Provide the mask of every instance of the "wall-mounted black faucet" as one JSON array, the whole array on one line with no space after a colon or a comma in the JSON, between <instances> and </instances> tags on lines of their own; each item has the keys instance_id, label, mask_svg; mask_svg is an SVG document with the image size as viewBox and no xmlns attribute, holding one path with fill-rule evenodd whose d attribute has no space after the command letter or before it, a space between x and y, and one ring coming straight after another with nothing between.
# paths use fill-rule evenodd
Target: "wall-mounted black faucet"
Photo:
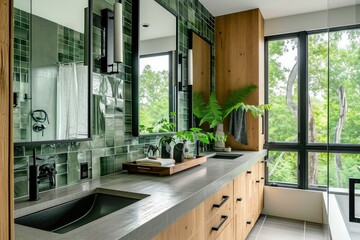
<instances>
[{"instance_id":1,"label":"wall-mounted black faucet","mask_svg":"<svg viewBox=\"0 0 360 240\"><path fill-rule=\"evenodd\" d=\"M56 171L54 165L50 164L46 163L48 164L41 165L39 168L39 175L37 178L39 179L38 183L39 183L43 180L48 179L49 181L49 188L51 189L55 187L56 185Z\"/></svg>"},{"instance_id":2,"label":"wall-mounted black faucet","mask_svg":"<svg viewBox=\"0 0 360 240\"><path fill-rule=\"evenodd\" d=\"M33 152L33 164L29 166L29 201L35 201L39 199L39 183L44 180L47 179L49 180L49 187L50 189L55 187L56 185L56 171L54 165L48 163L41 165L38 169L38 165L36 163L36 159L40 159L36 157L36 150L34 147Z\"/></svg>"},{"instance_id":3,"label":"wall-mounted black faucet","mask_svg":"<svg viewBox=\"0 0 360 240\"><path fill-rule=\"evenodd\" d=\"M29 201L35 201L39 199L38 194L39 196L39 187L37 181L38 171L38 167L36 164L36 148L33 148L33 165L30 165L29 168Z\"/></svg>"}]
</instances>

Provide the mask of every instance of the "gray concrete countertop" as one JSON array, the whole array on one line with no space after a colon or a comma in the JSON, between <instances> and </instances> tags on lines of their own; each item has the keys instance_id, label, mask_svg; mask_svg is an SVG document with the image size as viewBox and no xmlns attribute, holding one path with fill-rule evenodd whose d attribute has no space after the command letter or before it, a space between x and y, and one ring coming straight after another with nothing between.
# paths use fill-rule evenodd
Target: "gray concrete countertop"
<instances>
[{"instance_id":1,"label":"gray concrete countertop","mask_svg":"<svg viewBox=\"0 0 360 240\"><path fill-rule=\"evenodd\" d=\"M205 163L188 170L169 176L162 177L149 175L129 174L122 172L81 183L48 191L40 194L41 199L35 202L30 202L25 199L16 199L15 204L15 218L84 196L100 190L104 191L111 190L141 194L149 196L133 204L64 234L58 234L15 224L15 240L29 240L33 239L40 240L77 239L75 240L122 239L137 240L150 239L213 194L247 169L258 160L267 154L266 150L260 151L234 151L227 154L242 153L242 156L234 160L217 159L211 158Z\"/></svg>"}]
</instances>

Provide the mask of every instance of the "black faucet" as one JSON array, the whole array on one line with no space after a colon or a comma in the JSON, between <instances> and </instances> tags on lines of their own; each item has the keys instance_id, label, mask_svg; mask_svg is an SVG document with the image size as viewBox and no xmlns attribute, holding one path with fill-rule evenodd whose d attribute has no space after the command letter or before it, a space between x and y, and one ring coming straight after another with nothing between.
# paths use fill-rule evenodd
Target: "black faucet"
<instances>
[{"instance_id":1,"label":"black faucet","mask_svg":"<svg viewBox=\"0 0 360 240\"><path fill-rule=\"evenodd\" d=\"M29 201L35 201L39 199L39 186L38 184L43 180L47 178L49 179L49 187L53 189L56 185L56 172L54 166L55 165L47 164L42 164L39 169L37 164L36 163L36 159L40 159L36 157L36 150L34 147L33 152L33 164L29 166Z\"/></svg>"},{"instance_id":2,"label":"black faucet","mask_svg":"<svg viewBox=\"0 0 360 240\"><path fill-rule=\"evenodd\" d=\"M49 185L50 189L54 188L56 185L56 171L54 165L50 164L46 163L48 164L41 165L39 168L39 175L37 178L39 179L38 183L43 180L47 178L48 178L49 182Z\"/></svg>"}]
</instances>

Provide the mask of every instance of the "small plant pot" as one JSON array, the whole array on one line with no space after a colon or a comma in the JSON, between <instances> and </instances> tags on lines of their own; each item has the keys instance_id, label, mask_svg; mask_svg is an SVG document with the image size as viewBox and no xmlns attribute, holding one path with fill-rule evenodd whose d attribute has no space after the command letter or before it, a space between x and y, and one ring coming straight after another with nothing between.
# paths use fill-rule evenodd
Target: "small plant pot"
<instances>
[{"instance_id":1,"label":"small plant pot","mask_svg":"<svg viewBox=\"0 0 360 240\"><path fill-rule=\"evenodd\" d=\"M165 142L161 147L161 158L171 158L171 145L169 143Z\"/></svg>"},{"instance_id":2,"label":"small plant pot","mask_svg":"<svg viewBox=\"0 0 360 240\"><path fill-rule=\"evenodd\" d=\"M184 161L185 157L185 147L184 143L177 143L174 147L174 158L175 162L176 162L180 163Z\"/></svg>"}]
</instances>

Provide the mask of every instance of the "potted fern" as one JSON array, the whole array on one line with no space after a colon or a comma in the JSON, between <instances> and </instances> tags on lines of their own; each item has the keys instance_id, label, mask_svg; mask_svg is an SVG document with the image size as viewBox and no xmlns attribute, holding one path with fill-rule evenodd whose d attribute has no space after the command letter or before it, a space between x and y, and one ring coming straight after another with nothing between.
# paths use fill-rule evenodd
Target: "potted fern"
<instances>
[{"instance_id":1,"label":"potted fern","mask_svg":"<svg viewBox=\"0 0 360 240\"><path fill-rule=\"evenodd\" d=\"M240 108L244 110L245 112L250 111L251 114L256 117L263 114L265 110L269 109L270 105L266 104L257 106L253 105L244 104L245 99L258 87L255 85L250 85L243 88L239 88L234 90L229 94L229 98L224 102L223 106L220 105L216 97L216 93L215 91L210 94L208 101L206 101L201 93L193 93L193 113L199 120L200 118L199 126L201 126L205 123L209 124L210 128L215 128L215 137L222 140L217 140L215 143L215 150L221 151L225 151L225 146L226 136L223 131L223 123L225 118L232 112Z\"/></svg>"}]
</instances>

